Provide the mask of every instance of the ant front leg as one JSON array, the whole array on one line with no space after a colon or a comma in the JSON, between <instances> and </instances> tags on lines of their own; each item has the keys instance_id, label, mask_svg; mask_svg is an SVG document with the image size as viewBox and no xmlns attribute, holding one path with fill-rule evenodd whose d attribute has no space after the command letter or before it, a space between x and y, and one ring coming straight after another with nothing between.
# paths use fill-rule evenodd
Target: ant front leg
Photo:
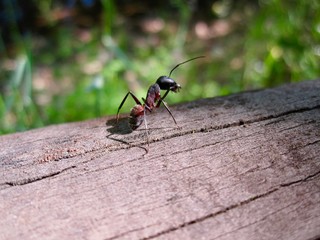
<instances>
[{"instance_id":1,"label":"ant front leg","mask_svg":"<svg viewBox=\"0 0 320 240\"><path fill-rule=\"evenodd\" d=\"M121 103L118 109L117 113L117 117L116 120L118 124L119 116L119 112L123 105L129 95L130 94L136 103L136 104L141 105L142 105L140 101L138 99L133 93L129 91L124 98Z\"/></svg>"},{"instance_id":2,"label":"ant front leg","mask_svg":"<svg viewBox=\"0 0 320 240\"><path fill-rule=\"evenodd\" d=\"M159 101L157 103L156 108L160 108L159 107L162 102L165 103L164 100L167 95L168 94L170 90L167 90L163 97L160 97ZM167 106L164 107L169 108ZM168 112L171 112L168 110L167 108Z\"/></svg>"},{"instance_id":3,"label":"ant front leg","mask_svg":"<svg viewBox=\"0 0 320 240\"><path fill-rule=\"evenodd\" d=\"M161 101L164 105L166 109L171 116L175 124L178 125L172 113L164 100L163 102L163 99L160 99L159 102L161 103ZM157 104L157 106L160 105L160 104Z\"/></svg>"},{"instance_id":4,"label":"ant front leg","mask_svg":"<svg viewBox=\"0 0 320 240\"><path fill-rule=\"evenodd\" d=\"M168 112L171 116L175 124L177 125L177 123L173 115L168 106L164 100L165 96L166 97L170 90L167 90L163 97L159 99L159 100L156 106L158 108L162 102Z\"/></svg>"}]
</instances>

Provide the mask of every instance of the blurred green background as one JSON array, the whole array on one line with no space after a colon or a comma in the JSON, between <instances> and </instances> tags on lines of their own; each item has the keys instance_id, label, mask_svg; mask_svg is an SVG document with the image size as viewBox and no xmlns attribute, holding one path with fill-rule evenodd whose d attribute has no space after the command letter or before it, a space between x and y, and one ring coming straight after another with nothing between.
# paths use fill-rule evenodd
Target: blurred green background
<instances>
[{"instance_id":1,"label":"blurred green background","mask_svg":"<svg viewBox=\"0 0 320 240\"><path fill-rule=\"evenodd\" d=\"M145 96L148 88L160 75L168 75L171 69L178 63L199 55L206 55L206 57L185 64L176 69L171 77L183 86L178 94L169 94L167 101L169 105L201 98L225 95L250 89L270 87L285 83L319 78L320 74L320 0L296 1L266 0L255 1L219 0L169 0L165 1L93 0L42 0L0 0L0 18L1 28L0 51L0 134L15 132L52 124L86 119L115 114L122 99L129 89L140 98ZM125 105L121 112L128 112L135 102L130 100Z\"/></svg>"}]
</instances>

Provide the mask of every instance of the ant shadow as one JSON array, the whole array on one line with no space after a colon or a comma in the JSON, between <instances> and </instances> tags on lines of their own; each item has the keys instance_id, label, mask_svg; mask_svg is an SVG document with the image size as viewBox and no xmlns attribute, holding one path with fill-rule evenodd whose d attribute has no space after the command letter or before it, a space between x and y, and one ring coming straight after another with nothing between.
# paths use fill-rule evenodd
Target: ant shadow
<instances>
[{"instance_id":1,"label":"ant shadow","mask_svg":"<svg viewBox=\"0 0 320 240\"><path fill-rule=\"evenodd\" d=\"M122 117L124 118L119 118L118 123L117 123L116 119L110 119L106 122L106 126L111 126L106 130L110 133L108 136L116 134L119 135L126 135L132 133L133 131L130 127L128 123L128 118L126 117ZM151 130L165 130L172 129L175 127L151 127L153 128L148 128L149 132ZM137 129L139 130L134 130L137 131L145 131L145 129ZM179 125L178 128L180 128Z\"/></svg>"},{"instance_id":2,"label":"ant shadow","mask_svg":"<svg viewBox=\"0 0 320 240\"><path fill-rule=\"evenodd\" d=\"M124 144L130 147L137 147L142 149L146 152L143 155L147 154L149 150L148 151L148 147L145 147L137 145L131 144L130 142L124 141L126 140L116 138L116 135L127 135L133 132L128 123L128 117L122 117L124 118L119 118L118 123L115 118L107 120L106 125L108 127L110 127L105 130L110 133L106 136L106 137L111 140ZM152 127L154 128L149 128L147 131L152 130L167 129L172 129L172 127ZM137 131L146 131L145 129L140 129L138 130L134 130ZM181 129L179 126L176 128Z\"/></svg>"},{"instance_id":3,"label":"ant shadow","mask_svg":"<svg viewBox=\"0 0 320 240\"><path fill-rule=\"evenodd\" d=\"M123 139L119 139L115 137L112 136L117 135L126 135L132 133L133 131L130 127L128 123L126 116L125 118L119 118L118 122L117 123L116 119L111 119L107 120L106 125L106 126L110 128L105 129L110 133L106 136L106 137L111 140L119 142L128 146L132 146L133 145ZM140 146L135 146L142 149L145 151L145 154L148 153L148 149L144 147Z\"/></svg>"},{"instance_id":4,"label":"ant shadow","mask_svg":"<svg viewBox=\"0 0 320 240\"><path fill-rule=\"evenodd\" d=\"M129 126L127 120L127 118L119 118L118 122L117 123L116 119L110 119L106 122L106 126L112 126L106 130L111 134L116 134L125 135L129 134L133 132L131 128Z\"/></svg>"}]
</instances>

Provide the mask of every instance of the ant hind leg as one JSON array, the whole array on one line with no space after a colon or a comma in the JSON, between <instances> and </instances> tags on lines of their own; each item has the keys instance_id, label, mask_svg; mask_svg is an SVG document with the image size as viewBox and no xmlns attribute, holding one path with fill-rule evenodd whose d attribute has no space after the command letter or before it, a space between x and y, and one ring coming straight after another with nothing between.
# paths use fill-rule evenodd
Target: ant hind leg
<instances>
[{"instance_id":1,"label":"ant hind leg","mask_svg":"<svg viewBox=\"0 0 320 240\"><path fill-rule=\"evenodd\" d=\"M148 148L149 146L149 139L148 128L146 116L146 106L144 109L144 120L146 133Z\"/></svg>"},{"instance_id":2,"label":"ant hind leg","mask_svg":"<svg viewBox=\"0 0 320 240\"><path fill-rule=\"evenodd\" d=\"M132 98L133 98L137 105L142 105L141 103L135 95L130 91L125 95L125 96L120 105L117 112L117 116L116 120L118 124L119 116L119 112L126 100L129 95L130 94Z\"/></svg>"}]
</instances>

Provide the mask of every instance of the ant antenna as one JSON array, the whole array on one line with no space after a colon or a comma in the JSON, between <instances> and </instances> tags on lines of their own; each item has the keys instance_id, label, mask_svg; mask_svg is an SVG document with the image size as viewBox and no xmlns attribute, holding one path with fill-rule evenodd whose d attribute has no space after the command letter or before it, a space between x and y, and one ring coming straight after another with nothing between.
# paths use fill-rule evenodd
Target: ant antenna
<instances>
[{"instance_id":1,"label":"ant antenna","mask_svg":"<svg viewBox=\"0 0 320 240\"><path fill-rule=\"evenodd\" d=\"M183 64L196 59L206 57L204 56L200 56L193 58L178 64L178 65L175 66L170 72L168 77L170 78L172 72L178 67Z\"/></svg>"}]
</instances>

